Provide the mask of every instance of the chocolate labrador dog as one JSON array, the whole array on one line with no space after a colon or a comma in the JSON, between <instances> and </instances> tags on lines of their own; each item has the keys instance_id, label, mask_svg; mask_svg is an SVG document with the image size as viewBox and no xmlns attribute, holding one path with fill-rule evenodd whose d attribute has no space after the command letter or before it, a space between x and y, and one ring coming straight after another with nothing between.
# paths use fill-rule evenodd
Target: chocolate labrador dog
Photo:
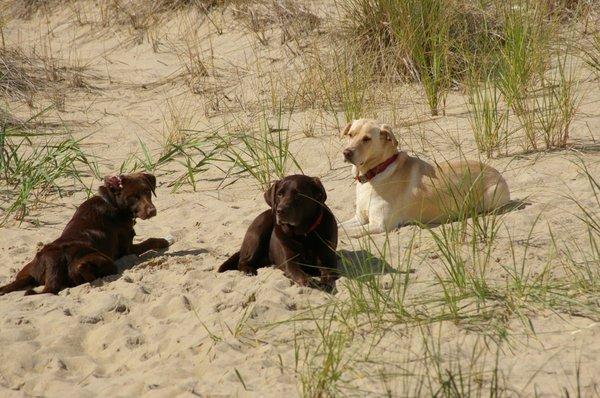
<instances>
[{"instance_id":1,"label":"chocolate labrador dog","mask_svg":"<svg viewBox=\"0 0 600 398\"><path fill-rule=\"evenodd\" d=\"M167 239L157 238L148 239L138 244L133 244L135 218L146 220L156 215L156 209L151 200L156 187L156 177L147 173L132 174L106 177L97 194L80 205L59 238L43 247L36 255L17 275L15 281L0 288L0 295L19 290L27 290L25 295L36 294L32 287L44 285L43 293L57 294L61 289L93 281L98 278L117 273L117 268L113 261L123 256L131 254L139 255L151 249L163 249L169 247Z\"/></svg>"},{"instance_id":2,"label":"chocolate labrador dog","mask_svg":"<svg viewBox=\"0 0 600 398\"><path fill-rule=\"evenodd\" d=\"M336 251L338 235L336 220L330 210L325 204L326 192L319 179L302 175L292 175L275 182L264 195L265 200L271 209L263 212L253 221L246 233L240 250L232 256L219 267L218 272L237 270L254 275L259 267L274 265L281 270L296 283L303 286L310 285L310 276L321 276L321 284L331 288L337 278L337 262Z\"/></svg>"}]
</instances>

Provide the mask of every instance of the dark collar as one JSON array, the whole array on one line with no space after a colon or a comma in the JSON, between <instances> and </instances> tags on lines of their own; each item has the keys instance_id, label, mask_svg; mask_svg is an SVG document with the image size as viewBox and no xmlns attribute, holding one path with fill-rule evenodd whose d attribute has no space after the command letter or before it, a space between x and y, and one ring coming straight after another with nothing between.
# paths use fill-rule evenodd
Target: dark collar
<instances>
[{"instance_id":1,"label":"dark collar","mask_svg":"<svg viewBox=\"0 0 600 398\"><path fill-rule=\"evenodd\" d=\"M313 224L308 228L306 233L304 234L307 235L312 232L319 226L323 219L324 211L321 210L320 214L319 215Z\"/></svg>"},{"instance_id":2,"label":"dark collar","mask_svg":"<svg viewBox=\"0 0 600 398\"><path fill-rule=\"evenodd\" d=\"M369 182L371 180L376 176L386 170L386 168L392 164L398 158L400 153L396 151L396 153L386 160L385 161L370 169L364 174L356 177L355 178L358 182L363 183Z\"/></svg>"}]
</instances>

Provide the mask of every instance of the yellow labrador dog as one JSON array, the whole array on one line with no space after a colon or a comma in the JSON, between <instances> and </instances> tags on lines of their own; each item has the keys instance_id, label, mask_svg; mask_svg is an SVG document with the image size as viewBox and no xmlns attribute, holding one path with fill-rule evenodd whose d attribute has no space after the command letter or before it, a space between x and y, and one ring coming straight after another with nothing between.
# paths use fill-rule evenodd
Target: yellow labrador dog
<instances>
[{"instance_id":1,"label":"yellow labrador dog","mask_svg":"<svg viewBox=\"0 0 600 398\"><path fill-rule=\"evenodd\" d=\"M351 237L356 237L388 231L409 223L435 224L455 219L461 215L470 215L472 211L484 213L509 203L510 195L507 183L498 171L481 163L472 161L461 161L438 164L431 164L398 150L398 142L389 126L370 119L359 119L348 124L341 132L342 137L347 137L349 142L343 153L346 162L353 164L353 173L357 183L356 213L354 218L340 224L339 227Z\"/></svg>"}]
</instances>

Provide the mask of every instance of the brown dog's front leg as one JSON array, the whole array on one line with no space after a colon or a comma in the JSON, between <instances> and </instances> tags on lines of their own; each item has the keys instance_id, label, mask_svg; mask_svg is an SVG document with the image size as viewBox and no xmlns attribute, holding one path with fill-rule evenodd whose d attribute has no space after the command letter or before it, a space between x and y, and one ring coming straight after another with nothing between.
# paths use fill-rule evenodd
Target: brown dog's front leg
<instances>
[{"instance_id":1,"label":"brown dog's front leg","mask_svg":"<svg viewBox=\"0 0 600 398\"><path fill-rule=\"evenodd\" d=\"M335 270L327 269L322 267L321 272L320 281L323 286L329 288L333 288L335 285L335 283L339 276Z\"/></svg>"},{"instance_id":2,"label":"brown dog's front leg","mask_svg":"<svg viewBox=\"0 0 600 398\"><path fill-rule=\"evenodd\" d=\"M304 286L308 286L311 280L310 276L303 271L297 261L302 261L302 257L299 253L303 250L302 246L293 240L286 236L279 226L276 226L271 237L269 254L271 262L278 268L284 272L286 276L299 285Z\"/></svg>"},{"instance_id":3,"label":"brown dog's front leg","mask_svg":"<svg viewBox=\"0 0 600 398\"><path fill-rule=\"evenodd\" d=\"M325 286L332 289L335 285L335 281L338 279L339 275L337 267L337 256L335 250L331 244L327 245L324 244L321 250L320 259L320 277L321 283Z\"/></svg>"},{"instance_id":4,"label":"brown dog's front leg","mask_svg":"<svg viewBox=\"0 0 600 398\"><path fill-rule=\"evenodd\" d=\"M288 277L296 283L301 286L308 286L311 280L309 276L301 269L299 265L294 262L290 260L284 264L280 267Z\"/></svg>"},{"instance_id":5,"label":"brown dog's front leg","mask_svg":"<svg viewBox=\"0 0 600 398\"><path fill-rule=\"evenodd\" d=\"M136 255L140 255L150 250L159 250L168 248L170 244L166 239L160 238L149 238L138 244L132 244L131 248L131 252Z\"/></svg>"}]
</instances>

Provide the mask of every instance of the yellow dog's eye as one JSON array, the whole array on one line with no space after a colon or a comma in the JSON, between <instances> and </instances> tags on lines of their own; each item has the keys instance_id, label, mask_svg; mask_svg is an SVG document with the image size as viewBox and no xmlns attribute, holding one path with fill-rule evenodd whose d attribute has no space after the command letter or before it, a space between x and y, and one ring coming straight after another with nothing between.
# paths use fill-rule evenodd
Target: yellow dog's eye
<instances>
[{"instance_id":1,"label":"yellow dog's eye","mask_svg":"<svg viewBox=\"0 0 600 398\"><path fill-rule=\"evenodd\" d=\"M371 140L371 138L366 136L364 137L363 137L362 141L365 142L367 142Z\"/></svg>"}]
</instances>

